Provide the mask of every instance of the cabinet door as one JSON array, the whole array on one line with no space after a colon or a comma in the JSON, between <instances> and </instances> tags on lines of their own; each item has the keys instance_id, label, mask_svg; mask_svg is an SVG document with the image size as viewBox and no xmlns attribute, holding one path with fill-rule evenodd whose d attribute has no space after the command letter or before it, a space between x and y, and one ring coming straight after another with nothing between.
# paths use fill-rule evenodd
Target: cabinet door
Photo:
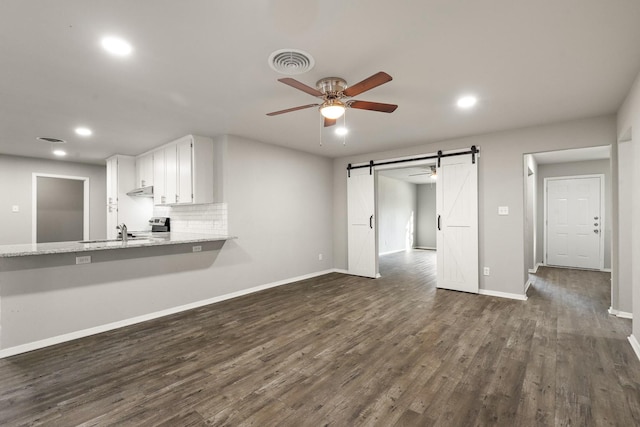
<instances>
[{"instance_id":1,"label":"cabinet door","mask_svg":"<svg viewBox=\"0 0 640 427\"><path fill-rule=\"evenodd\" d=\"M193 146L191 140L188 140L178 143L177 147L178 159L177 165L178 171L178 187L177 192L178 196L176 202L182 204L193 202L192 169L192 152Z\"/></svg>"},{"instance_id":2,"label":"cabinet door","mask_svg":"<svg viewBox=\"0 0 640 427\"><path fill-rule=\"evenodd\" d=\"M165 162L165 184L166 204L174 204L178 202L177 183L178 177L177 164L178 160L177 155L177 145L172 145L164 148Z\"/></svg>"},{"instance_id":3,"label":"cabinet door","mask_svg":"<svg viewBox=\"0 0 640 427\"><path fill-rule=\"evenodd\" d=\"M115 228L118 223L118 161L116 157L107 160L107 177L106 181L107 187L107 198L106 202L107 216L107 224L106 237L110 239L115 238L116 235Z\"/></svg>"},{"instance_id":4,"label":"cabinet door","mask_svg":"<svg viewBox=\"0 0 640 427\"><path fill-rule=\"evenodd\" d=\"M145 187L154 185L153 178L154 167L153 162L153 154L147 154L147 155L140 157L136 159L136 187Z\"/></svg>"},{"instance_id":5,"label":"cabinet door","mask_svg":"<svg viewBox=\"0 0 640 427\"><path fill-rule=\"evenodd\" d=\"M162 205L167 203L166 194L166 181L165 150L159 150L153 153L154 192L154 205Z\"/></svg>"},{"instance_id":6,"label":"cabinet door","mask_svg":"<svg viewBox=\"0 0 640 427\"><path fill-rule=\"evenodd\" d=\"M117 158L112 158L107 161L107 206L117 204L118 184L118 165Z\"/></svg>"}]
</instances>

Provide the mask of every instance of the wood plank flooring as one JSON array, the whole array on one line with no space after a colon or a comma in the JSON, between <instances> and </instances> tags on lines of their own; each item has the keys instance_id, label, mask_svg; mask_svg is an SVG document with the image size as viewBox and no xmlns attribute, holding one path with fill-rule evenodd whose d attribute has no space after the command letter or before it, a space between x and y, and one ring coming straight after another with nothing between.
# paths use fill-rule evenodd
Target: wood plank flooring
<instances>
[{"instance_id":1,"label":"wood plank flooring","mask_svg":"<svg viewBox=\"0 0 640 427\"><path fill-rule=\"evenodd\" d=\"M334 273L18 356L0 360L0 426L29 425L198 426L202 425L259 426L430 426L629 426L640 425L640 364L627 341L632 322L609 316L609 273L540 268L525 302L435 289L435 254L429 250L388 255L381 258L382 279L372 280Z\"/></svg>"}]
</instances>

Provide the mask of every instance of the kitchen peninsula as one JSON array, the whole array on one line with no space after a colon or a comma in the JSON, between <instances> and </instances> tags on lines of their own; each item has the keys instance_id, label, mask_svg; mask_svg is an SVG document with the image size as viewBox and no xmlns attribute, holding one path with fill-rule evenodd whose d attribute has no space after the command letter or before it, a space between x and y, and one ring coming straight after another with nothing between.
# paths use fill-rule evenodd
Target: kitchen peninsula
<instances>
[{"instance_id":1,"label":"kitchen peninsula","mask_svg":"<svg viewBox=\"0 0 640 427\"><path fill-rule=\"evenodd\" d=\"M126 241L65 242L0 246L0 358L133 324L182 311L211 302L211 289L221 285L206 279L207 271L213 267L225 243L233 237L223 235L167 232ZM167 290L172 287L177 287L173 294Z\"/></svg>"}]
</instances>

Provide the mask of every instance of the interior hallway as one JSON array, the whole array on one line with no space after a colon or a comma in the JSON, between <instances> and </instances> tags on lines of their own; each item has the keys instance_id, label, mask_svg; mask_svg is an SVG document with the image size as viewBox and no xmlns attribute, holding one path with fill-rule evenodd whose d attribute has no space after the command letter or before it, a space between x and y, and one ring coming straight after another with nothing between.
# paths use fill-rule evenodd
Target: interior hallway
<instances>
[{"instance_id":1,"label":"interior hallway","mask_svg":"<svg viewBox=\"0 0 640 427\"><path fill-rule=\"evenodd\" d=\"M640 365L627 341L632 322L609 315L609 273L540 268L525 302L435 289L435 252L419 250L380 257L381 279L373 280L333 273L133 326L0 360L0 425L40 424L57 425L205 425L436 425L640 425Z\"/></svg>"}]
</instances>

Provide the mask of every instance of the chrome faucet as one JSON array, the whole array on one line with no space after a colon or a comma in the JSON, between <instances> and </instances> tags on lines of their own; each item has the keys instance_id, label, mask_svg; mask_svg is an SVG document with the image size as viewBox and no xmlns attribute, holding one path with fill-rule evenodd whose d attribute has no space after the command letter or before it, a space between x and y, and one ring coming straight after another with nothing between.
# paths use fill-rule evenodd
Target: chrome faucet
<instances>
[{"instance_id":1,"label":"chrome faucet","mask_svg":"<svg viewBox=\"0 0 640 427\"><path fill-rule=\"evenodd\" d=\"M116 229L120 230L121 236L122 236L121 239L123 242L127 242L128 238L127 227L125 223L119 224L121 225L116 226Z\"/></svg>"}]
</instances>

